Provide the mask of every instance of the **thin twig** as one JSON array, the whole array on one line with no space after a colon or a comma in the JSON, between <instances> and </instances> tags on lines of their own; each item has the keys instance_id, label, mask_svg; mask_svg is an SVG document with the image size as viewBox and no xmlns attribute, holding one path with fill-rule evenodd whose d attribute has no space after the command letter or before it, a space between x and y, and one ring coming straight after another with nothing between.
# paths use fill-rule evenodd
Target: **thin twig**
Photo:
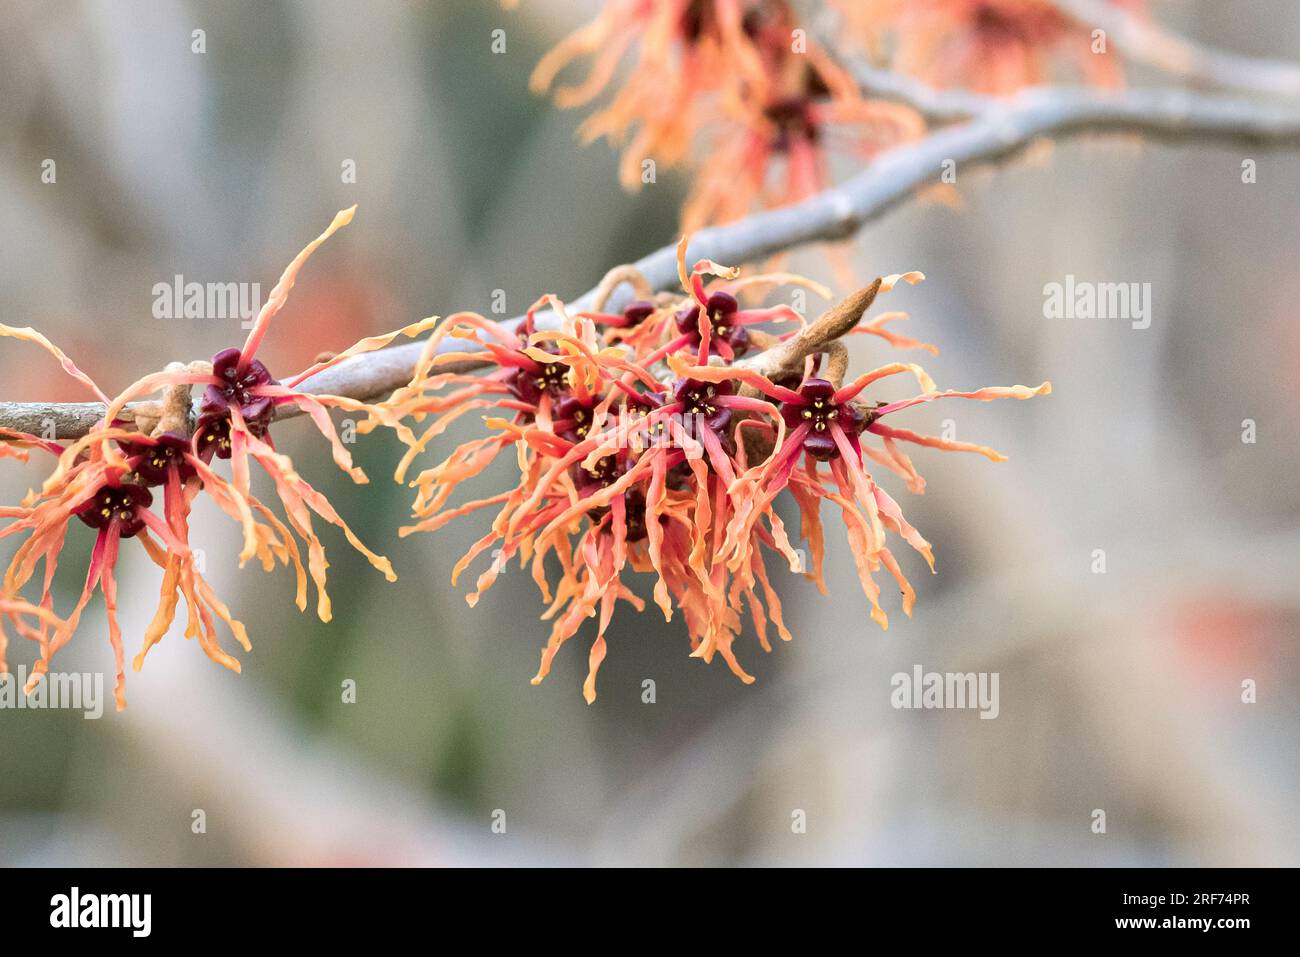
<instances>
[{"instance_id":1,"label":"thin twig","mask_svg":"<svg viewBox=\"0 0 1300 957\"><path fill-rule=\"evenodd\" d=\"M1088 133L1130 133L1168 141L1216 141L1267 148L1300 147L1300 112L1287 107L1176 89L1153 89L1104 92L1065 88L1031 89L983 110L971 121L941 129L920 140L882 154L863 171L840 185L794 205L755 214L731 224L699 230L690 241L688 259L706 258L726 264L750 263L808 243L844 239L912 196L919 189L937 181L946 164L954 163L962 169L1004 162L1041 137L1063 138ZM302 390L373 401L409 381L422 344L408 343L350 359L303 381ZM0 403L0 426L63 439L83 436L103 414L102 404ZM655 290L671 288L677 281L675 245L670 244L633 264ZM570 304L574 312L592 308L597 291L593 289ZM607 308L619 308L626 288L616 291ZM468 360L455 366L463 372L480 364ZM285 418L298 413L297 407L285 406ZM508 328L518 324L522 317L504 321ZM539 326L544 328L550 317L539 315ZM464 350L463 340L448 345Z\"/></svg>"},{"instance_id":2,"label":"thin twig","mask_svg":"<svg viewBox=\"0 0 1300 957\"><path fill-rule=\"evenodd\" d=\"M940 125L967 120L997 106L1002 101L998 98L961 89L938 89L920 80L895 71L852 60L844 60L852 64L853 77L862 91L875 98L901 103L912 108L932 125Z\"/></svg>"},{"instance_id":3,"label":"thin twig","mask_svg":"<svg viewBox=\"0 0 1300 957\"><path fill-rule=\"evenodd\" d=\"M1137 16L1113 4L1094 0L1054 0L1058 9L1083 26L1105 30L1108 39L1123 56L1132 61L1144 63L1180 77L1228 90L1293 98L1300 97L1300 66L1291 63L1230 53L1202 45L1169 31L1147 18Z\"/></svg>"}]
</instances>

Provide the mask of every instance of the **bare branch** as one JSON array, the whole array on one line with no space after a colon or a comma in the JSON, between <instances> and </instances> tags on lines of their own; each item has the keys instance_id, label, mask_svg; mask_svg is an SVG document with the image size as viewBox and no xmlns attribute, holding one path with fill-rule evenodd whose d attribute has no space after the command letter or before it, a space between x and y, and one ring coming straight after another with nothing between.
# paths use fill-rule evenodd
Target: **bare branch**
<instances>
[{"instance_id":1,"label":"bare branch","mask_svg":"<svg viewBox=\"0 0 1300 957\"><path fill-rule=\"evenodd\" d=\"M1084 134L1131 133L1168 141L1204 140L1247 144L1264 148L1300 147L1300 110L1239 99L1166 89L1101 92L1063 88L1038 88L1001 101L970 122L946 128L876 157L868 168L838 186L794 205L758 213L728 225L704 229L695 234L688 249L688 259L707 258L730 264L751 262L812 242L843 239L912 196L917 189L937 181L946 159L968 167L1004 162L1041 137L1065 138ZM666 288L676 281L675 246L669 245L633 264L655 288Z\"/></svg>"},{"instance_id":2,"label":"bare branch","mask_svg":"<svg viewBox=\"0 0 1300 957\"><path fill-rule=\"evenodd\" d=\"M936 131L921 140L884 153L860 173L840 185L792 206L758 213L737 222L698 231L689 244L688 259L708 258L726 264L750 263L808 243L844 239L936 180L947 161L967 168L1004 162L1041 137L1064 138L1084 134L1129 133L1169 141L1219 141L1265 148L1300 147L1300 111L1279 105L1172 89L1151 89L1108 92L1040 87L983 108L974 119ZM351 358L302 382L303 390L373 401L409 381L422 344L410 343ZM85 434L104 412L101 404L0 403L0 426L68 439ZM668 289L677 283L675 244L670 244L633 264L653 289ZM592 308L600 290L593 289L570 304L575 312ZM611 296L607 308L619 308L628 295L626 284ZM462 372L478 365L468 361L456 365ZM539 315L539 326L544 328L554 317ZM296 407L286 406L284 416L298 414ZM504 323L513 328L522 317Z\"/></svg>"},{"instance_id":3,"label":"bare branch","mask_svg":"<svg viewBox=\"0 0 1300 957\"><path fill-rule=\"evenodd\" d=\"M997 106L1001 102L999 98L960 89L938 89L920 80L901 73L850 59L842 60L850 64L854 79L863 91L873 97L903 104L912 108L932 125L940 125L967 120Z\"/></svg>"},{"instance_id":4,"label":"bare branch","mask_svg":"<svg viewBox=\"0 0 1300 957\"><path fill-rule=\"evenodd\" d=\"M102 403L95 402L77 403L46 403L0 402L0 427L35 435L48 439L63 439L76 438L86 434L104 416L106 409Z\"/></svg>"},{"instance_id":5,"label":"bare branch","mask_svg":"<svg viewBox=\"0 0 1300 957\"><path fill-rule=\"evenodd\" d=\"M1104 30L1113 44L1126 58L1152 66L1177 76L1226 89L1244 92L1293 98L1300 97L1300 66L1290 63L1234 54L1203 45L1168 31L1151 20L1139 17L1113 4L1094 0L1055 0L1056 6L1081 25Z\"/></svg>"}]
</instances>

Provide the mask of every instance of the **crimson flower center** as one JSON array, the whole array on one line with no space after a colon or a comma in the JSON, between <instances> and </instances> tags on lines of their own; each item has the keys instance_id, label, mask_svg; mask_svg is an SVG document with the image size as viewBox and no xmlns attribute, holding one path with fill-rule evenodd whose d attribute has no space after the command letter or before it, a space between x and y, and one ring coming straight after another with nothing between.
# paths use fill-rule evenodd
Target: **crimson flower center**
<instances>
[{"instance_id":1,"label":"crimson flower center","mask_svg":"<svg viewBox=\"0 0 1300 957\"><path fill-rule=\"evenodd\" d=\"M717 413L718 407L713 401L716 395L716 390L710 386L704 389L688 391L682 398L685 413L692 415L702 415L711 417Z\"/></svg>"},{"instance_id":2,"label":"crimson flower center","mask_svg":"<svg viewBox=\"0 0 1300 957\"><path fill-rule=\"evenodd\" d=\"M839 417L839 406L832 401L818 398L812 400L811 404L801 410L800 417L815 432L824 432L828 430L831 423Z\"/></svg>"},{"instance_id":3,"label":"crimson flower center","mask_svg":"<svg viewBox=\"0 0 1300 957\"><path fill-rule=\"evenodd\" d=\"M228 453L232 447L231 438L231 425L229 417L214 419L206 426L202 440L205 445L215 442L221 452Z\"/></svg>"},{"instance_id":4,"label":"crimson flower center","mask_svg":"<svg viewBox=\"0 0 1300 957\"><path fill-rule=\"evenodd\" d=\"M568 367L562 363L556 362L549 362L542 365L535 379L535 385L540 389L557 393L567 388Z\"/></svg>"},{"instance_id":5,"label":"crimson flower center","mask_svg":"<svg viewBox=\"0 0 1300 957\"><path fill-rule=\"evenodd\" d=\"M160 471L172 464L178 456L178 450L170 445L160 444L150 448L147 454L149 465L154 469Z\"/></svg>"},{"instance_id":6,"label":"crimson flower center","mask_svg":"<svg viewBox=\"0 0 1300 957\"><path fill-rule=\"evenodd\" d=\"M607 486L613 483L621 473L619 464L614 456L605 456L593 465L584 469L589 477L589 484Z\"/></svg>"},{"instance_id":7,"label":"crimson flower center","mask_svg":"<svg viewBox=\"0 0 1300 957\"><path fill-rule=\"evenodd\" d=\"M135 510L135 502L129 494L121 490L103 489L96 495L96 508L100 516L106 520L111 519L116 511L119 519L125 522L133 518Z\"/></svg>"},{"instance_id":8,"label":"crimson flower center","mask_svg":"<svg viewBox=\"0 0 1300 957\"><path fill-rule=\"evenodd\" d=\"M240 378L236 368L230 367L223 370L222 376L226 380L220 388L221 394L229 401L240 406L250 405L253 400L251 389L258 384L259 377L254 371L248 371Z\"/></svg>"},{"instance_id":9,"label":"crimson flower center","mask_svg":"<svg viewBox=\"0 0 1300 957\"><path fill-rule=\"evenodd\" d=\"M792 98L776 102L767 108L765 114L777 127L774 149L786 151L794 141L817 141L818 131L810 111L812 103L811 98Z\"/></svg>"},{"instance_id":10,"label":"crimson flower center","mask_svg":"<svg viewBox=\"0 0 1300 957\"><path fill-rule=\"evenodd\" d=\"M573 411L572 417L575 424L573 431L579 438L585 438L589 430L589 416L587 411L582 408L578 408Z\"/></svg>"}]
</instances>

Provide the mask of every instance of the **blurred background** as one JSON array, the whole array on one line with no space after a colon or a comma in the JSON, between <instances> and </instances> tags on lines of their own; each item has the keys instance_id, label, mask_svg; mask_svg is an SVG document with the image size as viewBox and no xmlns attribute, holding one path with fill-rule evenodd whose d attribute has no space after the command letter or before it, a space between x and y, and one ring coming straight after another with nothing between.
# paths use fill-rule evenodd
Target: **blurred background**
<instances>
[{"instance_id":1,"label":"blurred background","mask_svg":"<svg viewBox=\"0 0 1300 957\"><path fill-rule=\"evenodd\" d=\"M593 707L580 697L591 625L564 649L543 685L529 686L549 627L529 576L512 569L472 611L448 573L485 521L399 541L411 493L389 481L397 444L377 435L354 447L373 483L354 488L303 421L280 424L275 440L401 577L391 586L327 530L336 618L328 627L292 606L292 574L235 569L236 527L202 506L191 539L207 548L209 577L253 636L242 676L225 672L174 631L127 680L127 712L0 711L0 864L1300 865L1300 493L1299 155L1110 138L1066 143L995 172L958 174L962 208L918 200L869 226L849 248L860 277L919 268L929 279L878 304L913 314L908 332L942 348L926 365L942 388L1053 381L1055 393L1035 402L920 406L905 425L998 447L1010 462L920 450L912 457L930 485L921 498L881 478L937 552L936 577L912 553L901 557L920 594L913 621L891 604L888 633L871 624L844 539L828 521L828 596L770 562L796 640L764 654L750 633L737 646L755 685L692 658L681 622L619 608ZM201 358L244 339L238 320L155 320L153 284L173 279L273 283L286 262L343 207L359 203L356 221L315 254L260 354L282 376L318 354L431 314L490 309L497 289L513 316L543 291L574 298L611 267L671 242L687 180L669 171L636 196L619 190L613 151L574 142L583 111L561 112L526 90L540 53L595 11L597 3L527 0L511 13L486 0L423 2L89 2L12 0L0 36L0 321L42 329L110 393L172 359ZM1300 8L1285 0L1233 5L1172 0L1153 7L1170 26L1233 51L1283 57L1300 51ZM893 709L890 677L920 664L926 671L999 673L1001 714ZM1152 284L1153 322L1043 318L1043 286L1066 278ZM0 340L0 394L6 399L86 399L32 346ZM139 549L124 548L120 601L129 661L157 602L158 574ZM100 598L57 667L113 675ZM56 607L75 601L92 533L71 530ZM4 462L0 501L13 502L43 477L40 468ZM832 282L824 249L793 255L789 267ZM855 369L894 358L865 335L853 343ZM470 415L436 447L442 454L474 432ZM33 649L15 639L9 664L31 666ZM1245 158L1258 161L1258 182L1242 184ZM493 30L505 30L506 52L491 53Z\"/></svg>"}]
</instances>

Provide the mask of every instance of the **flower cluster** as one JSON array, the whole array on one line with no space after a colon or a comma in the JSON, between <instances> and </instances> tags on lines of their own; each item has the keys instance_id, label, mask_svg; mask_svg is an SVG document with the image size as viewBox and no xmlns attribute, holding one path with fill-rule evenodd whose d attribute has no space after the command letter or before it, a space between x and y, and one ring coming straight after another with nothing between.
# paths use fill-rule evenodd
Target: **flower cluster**
<instances>
[{"instance_id":1,"label":"flower cluster","mask_svg":"<svg viewBox=\"0 0 1300 957\"><path fill-rule=\"evenodd\" d=\"M757 205L783 205L806 197L826 185L827 150L833 147L867 158L886 147L920 135L924 126L916 112L898 104L862 98L851 78L800 27L788 2L773 0L609 0L597 19L573 33L541 60L530 81L535 92L547 92L567 65L583 56L593 59L589 74L579 85L557 88L554 99L562 109L589 104L606 90L630 50L636 63L610 103L583 122L579 137L588 142L603 137L623 146L619 177L626 189L640 186L647 158L665 167L687 164L697 133L708 137L708 148L696 171L694 188L683 212L684 229L737 219Z\"/></svg>"},{"instance_id":2,"label":"flower cluster","mask_svg":"<svg viewBox=\"0 0 1300 957\"><path fill-rule=\"evenodd\" d=\"M1050 385L941 392L918 365L893 361L849 380L843 335L860 331L902 348L930 347L885 328L905 315L893 312L859 323L878 293L924 278L918 272L884 277L810 323L790 306L750 307L743 301L779 285L797 284L826 297L827 290L788 273L741 277L738 271L703 259L687 269L685 238L677 252L682 293L653 296L644 280L627 266L613 271L601 285L594 311L573 313L553 295L539 299L513 331L471 312L448 316L427 341L414 377L370 424L419 421L423 430L397 427L408 448L395 477L406 481L415 459L461 415L481 410L488 430L413 477L415 522L401 534L435 531L456 517L494 509L490 528L454 567L453 582L481 556L491 556L467 599L473 606L513 559L530 568L552 625L534 684L545 678L557 653L588 617L598 619L583 696L591 702L616 603L644 606L624 577L634 570L654 576L653 600L669 621L680 610L696 658L722 657L743 681L751 682L734 650L746 604L760 645L767 651L769 622L781 639L790 639L765 559L774 556L824 589L822 503L839 508L874 620L888 626L875 576L883 569L896 583L909 616L915 595L888 543L892 533L920 553L933 570L933 550L867 468L869 462L899 474L916 493L925 485L902 446L908 444L1001 457L991 449L921 434L893 424L898 412L945 397L1021 399L1050 392ZM455 491L505 454L514 459L519 479L503 491L454 505ZM914 375L920 391L904 401L871 404L861 397L878 380L900 374ZM794 547L776 506L785 491L797 506L811 564ZM605 311L610 292L626 283L638 298L620 311ZM463 371L475 359L489 366L481 375Z\"/></svg>"},{"instance_id":3,"label":"flower cluster","mask_svg":"<svg viewBox=\"0 0 1300 957\"><path fill-rule=\"evenodd\" d=\"M117 616L116 567L122 541L135 539L162 572L159 605L133 664L138 671L149 649L167 634L182 598L187 606L185 637L196 638L209 658L237 672L240 662L222 649L215 621L223 621L243 650L251 647L245 630L201 574L202 562L189 542L189 518L196 497L202 492L243 528L241 564L254 557L268 570L292 563L297 575L296 604L305 609L308 577L316 584L318 617L329 621L325 551L313 527L313 515L341 528L346 538L390 580L396 579L388 560L366 548L323 496L298 473L289 457L275 449L270 426L277 415L293 409L306 413L330 443L335 462L358 483L367 481L336 434L327 410L341 408L369 415L375 406L342 397L307 393L296 388L306 377L356 354L379 348L400 335L414 335L430 327L426 321L362 342L280 383L257 357L257 350L310 254L352 217L352 209L339 212L327 230L295 257L271 292L242 347L223 350L210 361L179 365L145 376L111 399L56 346L34 329L0 325L0 335L31 342L45 349L106 408L104 417L85 436L67 445L10 430L0 436L0 455L27 458L34 449L55 456L55 466L39 492L31 492L19 506L0 507L0 538L26 534L4 574L0 613L40 649L28 689L48 670L52 657L69 641L97 587L102 592L117 675L115 697L118 709L125 707L125 650ZM95 530L84 587L71 612L61 618L54 613L54 580L74 518ZM266 472L284 509L284 520L252 492L252 463ZM20 595L40 570L40 595L33 603ZM191 388L205 389L192 422ZM218 473L214 459L230 460L229 478ZM0 671L5 670L6 639L0 630ZM162 390L161 401L138 401ZM308 549L305 567L298 539ZM161 498L161 515L152 508Z\"/></svg>"},{"instance_id":4,"label":"flower cluster","mask_svg":"<svg viewBox=\"0 0 1300 957\"><path fill-rule=\"evenodd\" d=\"M898 71L917 77L937 87L959 87L993 95L1007 95L1027 86L1048 82L1057 65L1074 70L1088 84L1107 87L1120 85L1124 76L1118 59L1090 29L1070 19L1052 0L834 0L846 22L846 32ZM1115 0L1119 5L1141 10L1141 0Z\"/></svg>"},{"instance_id":5,"label":"flower cluster","mask_svg":"<svg viewBox=\"0 0 1300 957\"><path fill-rule=\"evenodd\" d=\"M25 535L4 573L0 602L0 670L4 670L8 627L38 646L33 685L72 636L96 590L102 593L117 675L115 702L125 707L125 647L117 615L117 564L123 541L135 540L161 572L159 603L133 664L137 670L186 605L185 630L212 660L238 672L240 663L221 646L218 621L248 650L247 631L202 575L202 558L190 541L190 515L202 493L243 530L239 561L295 567L297 606L305 611L309 580L316 585L318 617L330 620L325 551L312 522L332 523L390 581L396 578L387 559L371 551L273 442L276 417L304 413L328 441L335 463L358 484L367 481L336 432L329 412L338 408L364 416L358 431L391 428L406 446L395 479L406 482L418 458L461 416L480 411L488 430L412 476L414 522L400 533L432 532L458 517L491 508L492 525L453 569L453 582L483 555L491 555L467 599L472 606L513 559L530 568L552 624L534 683L543 680L559 650L590 617L598 620L583 694L591 702L616 604L645 605L625 578L638 570L653 576L652 599L668 621L680 611L695 655L707 661L719 654L743 681L752 681L734 651L746 605L760 646L769 651L768 632L791 639L766 564L772 556L825 591L823 503L838 508L874 619L887 628L877 575L893 577L909 616L915 596L891 548L898 537L935 567L931 547L874 479L869 465L891 470L918 493L925 485L903 447L908 444L1001 457L990 449L913 432L894 422L905 409L942 398L1025 398L1050 392L1050 384L942 392L918 365L895 361L850 378L844 336L861 332L899 349L935 349L889 328L905 314L893 312L861 319L878 294L924 278L915 272L882 277L810 322L791 305L755 305L778 286L830 299L828 289L788 272L749 275L704 259L687 266L685 237L678 247L679 292L657 294L632 266L613 269L598 288L590 311L574 311L552 294L538 299L518 325L496 323L472 312L427 319L323 357L296 375L280 381L259 356L260 346L309 256L353 215L346 209L288 265L241 347L145 376L112 398L36 330L0 325L0 335L40 345L105 408L88 433L66 444L17 431L0 431L0 457L52 456L51 474L17 506L0 506L0 538ZM352 357L428 331L409 382L380 403L307 391L311 377ZM67 614L55 613L54 583L73 525L94 530L82 593ZM502 491L453 503L498 458L513 460L518 479ZM919 391L901 402L868 402L863 396L881 378L914 376ZM784 492L796 509L810 562L796 549L777 509ZM283 507L283 519L251 490L256 464ZM608 305L625 285L635 298L618 310Z\"/></svg>"},{"instance_id":6,"label":"flower cluster","mask_svg":"<svg viewBox=\"0 0 1300 957\"><path fill-rule=\"evenodd\" d=\"M561 109L597 102L614 84L626 60L631 62L618 89L578 129L584 143L604 138L622 149L618 175L625 189L636 190L646 180L646 163L691 169L692 186L681 216L684 231L735 220L755 209L789 205L826 188L831 154L850 156L860 163L925 133L925 120L909 106L862 93L851 71L835 57L849 51L933 85L1002 95L1070 73L1095 86L1120 86L1124 76L1118 55L1106 46L1106 38L1062 12L1052 0L828 0L829 9L802 20L790 0L607 0L597 18L569 35L541 59L530 78L534 93L551 91ZM586 78L569 87L556 82L573 63L589 60ZM814 34L837 23L838 50L825 50ZM1143 0L1114 0L1120 5L1141 12Z\"/></svg>"}]
</instances>

